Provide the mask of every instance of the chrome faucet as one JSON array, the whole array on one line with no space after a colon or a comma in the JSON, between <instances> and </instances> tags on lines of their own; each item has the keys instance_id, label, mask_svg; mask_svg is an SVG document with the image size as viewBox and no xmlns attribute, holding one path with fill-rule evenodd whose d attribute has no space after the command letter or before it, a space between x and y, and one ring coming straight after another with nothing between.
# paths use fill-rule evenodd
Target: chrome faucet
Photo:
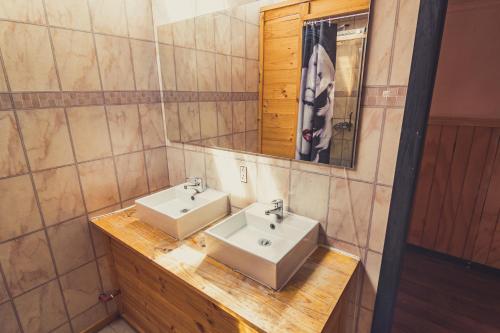
<instances>
[{"instance_id":1,"label":"chrome faucet","mask_svg":"<svg viewBox=\"0 0 500 333\"><path fill-rule=\"evenodd\" d=\"M284 215L283 212L283 200L281 199L276 199L271 202L273 204L273 208L269 210L266 210L265 213L267 215L273 214L277 216L277 221L280 222L282 221Z\"/></svg>"},{"instance_id":2,"label":"chrome faucet","mask_svg":"<svg viewBox=\"0 0 500 333\"><path fill-rule=\"evenodd\" d=\"M192 189L196 192L191 196L191 200L194 200L196 195L205 191L206 190L206 186L204 181L203 178L199 177L190 177L186 178L187 183L188 184L184 185L184 189Z\"/></svg>"}]
</instances>

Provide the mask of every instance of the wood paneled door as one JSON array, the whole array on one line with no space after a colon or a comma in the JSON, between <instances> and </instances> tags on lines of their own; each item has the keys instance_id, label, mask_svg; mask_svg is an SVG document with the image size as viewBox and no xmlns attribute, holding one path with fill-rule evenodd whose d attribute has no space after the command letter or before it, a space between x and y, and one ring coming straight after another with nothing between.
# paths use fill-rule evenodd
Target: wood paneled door
<instances>
[{"instance_id":1,"label":"wood paneled door","mask_svg":"<svg viewBox=\"0 0 500 333\"><path fill-rule=\"evenodd\" d=\"M282 3L261 8L260 35L260 67L259 96L260 100L259 113L259 153L291 158L295 157L295 144L301 73L302 29L304 21L320 17L339 16L350 13L368 11L370 0L289 0Z\"/></svg>"},{"instance_id":2,"label":"wood paneled door","mask_svg":"<svg viewBox=\"0 0 500 333\"><path fill-rule=\"evenodd\" d=\"M426 141L416 193L408 238L409 243L464 259L498 268L500 268L500 224L499 220L500 204L500 121L496 120L491 121L464 119L443 119L431 118L427 132Z\"/></svg>"}]
</instances>

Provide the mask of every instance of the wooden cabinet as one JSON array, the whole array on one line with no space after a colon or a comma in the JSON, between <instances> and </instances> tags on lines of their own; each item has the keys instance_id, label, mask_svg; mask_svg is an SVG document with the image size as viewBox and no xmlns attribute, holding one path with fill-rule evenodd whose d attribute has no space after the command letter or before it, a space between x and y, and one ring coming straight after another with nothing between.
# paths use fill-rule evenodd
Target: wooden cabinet
<instances>
[{"instance_id":1,"label":"wooden cabinet","mask_svg":"<svg viewBox=\"0 0 500 333\"><path fill-rule=\"evenodd\" d=\"M304 21L310 19L367 11L369 7L369 0L316 0L300 1L294 0L262 8L261 12L260 31L260 72L259 95L260 100L259 113L259 151L264 154L285 157L294 158L296 136L297 116L300 92L301 61L302 45L302 29Z\"/></svg>"}]
</instances>

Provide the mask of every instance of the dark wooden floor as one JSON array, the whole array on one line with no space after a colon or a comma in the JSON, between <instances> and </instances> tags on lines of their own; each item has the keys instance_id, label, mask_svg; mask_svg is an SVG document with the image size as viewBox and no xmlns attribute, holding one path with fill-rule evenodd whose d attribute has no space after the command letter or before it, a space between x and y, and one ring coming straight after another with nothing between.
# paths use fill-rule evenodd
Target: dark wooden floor
<instances>
[{"instance_id":1,"label":"dark wooden floor","mask_svg":"<svg viewBox=\"0 0 500 333\"><path fill-rule=\"evenodd\" d=\"M441 256L435 256L426 251L409 246L406 251L398 294L392 333L448 333L452 332L465 333L500 332L500 272L475 266L468 266L464 263Z\"/></svg>"}]
</instances>

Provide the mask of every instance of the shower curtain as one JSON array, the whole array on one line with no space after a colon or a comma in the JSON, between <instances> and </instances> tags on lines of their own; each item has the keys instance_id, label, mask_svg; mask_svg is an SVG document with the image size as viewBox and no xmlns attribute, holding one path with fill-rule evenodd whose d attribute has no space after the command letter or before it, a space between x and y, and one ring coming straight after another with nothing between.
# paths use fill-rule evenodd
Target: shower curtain
<instances>
[{"instance_id":1,"label":"shower curtain","mask_svg":"<svg viewBox=\"0 0 500 333\"><path fill-rule=\"evenodd\" d=\"M296 140L296 159L328 164L330 159L330 149L332 133L332 124L334 101L336 50L337 25L329 22L320 22L304 25L303 32L302 65L299 107Z\"/></svg>"}]
</instances>

